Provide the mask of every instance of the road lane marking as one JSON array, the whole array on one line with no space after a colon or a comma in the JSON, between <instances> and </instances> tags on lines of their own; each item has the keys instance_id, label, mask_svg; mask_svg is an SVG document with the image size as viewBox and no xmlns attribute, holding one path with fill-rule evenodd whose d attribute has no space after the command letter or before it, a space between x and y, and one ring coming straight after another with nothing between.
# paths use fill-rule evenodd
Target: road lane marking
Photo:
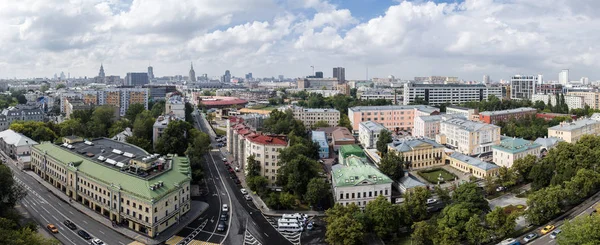
<instances>
[{"instance_id":1,"label":"road lane marking","mask_svg":"<svg viewBox=\"0 0 600 245\"><path fill-rule=\"evenodd\" d=\"M51 215L54 219L58 221L59 219L53 215Z\"/></svg>"},{"instance_id":2,"label":"road lane marking","mask_svg":"<svg viewBox=\"0 0 600 245\"><path fill-rule=\"evenodd\" d=\"M67 211L72 215L74 215L74 213L70 211Z\"/></svg>"},{"instance_id":3,"label":"road lane marking","mask_svg":"<svg viewBox=\"0 0 600 245\"><path fill-rule=\"evenodd\" d=\"M268 237L270 236L268 234L263 232L264 235Z\"/></svg>"},{"instance_id":4,"label":"road lane marking","mask_svg":"<svg viewBox=\"0 0 600 245\"><path fill-rule=\"evenodd\" d=\"M104 235L106 234L102 231L100 229L99 232L103 234Z\"/></svg>"},{"instance_id":5,"label":"road lane marking","mask_svg":"<svg viewBox=\"0 0 600 245\"><path fill-rule=\"evenodd\" d=\"M89 223L84 220L81 220L86 224L87 224Z\"/></svg>"}]
</instances>

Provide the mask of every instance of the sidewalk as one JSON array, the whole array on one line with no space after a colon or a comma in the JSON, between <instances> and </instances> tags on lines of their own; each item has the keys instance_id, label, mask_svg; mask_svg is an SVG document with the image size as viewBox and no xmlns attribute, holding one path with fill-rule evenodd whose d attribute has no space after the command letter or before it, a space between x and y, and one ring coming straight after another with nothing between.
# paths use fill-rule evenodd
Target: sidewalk
<instances>
[{"instance_id":1,"label":"sidewalk","mask_svg":"<svg viewBox=\"0 0 600 245\"><path fill-rule=\"evenodd\" d=\"M168 239L177 233L203 213L208 207L208 203L197 201L191 201L191 208L187 213L182 216L177 224L160 233L159 235L153 238L150 238L142 234L124 227L119 226L113 227L112 223L109 219L81 204L77 202L69 202L69 197L64 193L57 189L49 183L42 180L39 176L32 172L28 171L23 171L32 177L41 184L45 186L47 190L51 191L54 195L63 200L68 204L75 208L79 211L100 223L117 232L136 241L146 244L160 244Z\"/></svg>"}]
</instances>

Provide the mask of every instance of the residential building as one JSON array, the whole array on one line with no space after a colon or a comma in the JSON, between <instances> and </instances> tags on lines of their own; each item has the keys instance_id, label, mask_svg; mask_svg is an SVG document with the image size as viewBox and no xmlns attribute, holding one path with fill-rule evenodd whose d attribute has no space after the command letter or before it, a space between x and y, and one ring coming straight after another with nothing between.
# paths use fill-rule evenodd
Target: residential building
<instances>
[{"instance_id":1,"label":"residential building","mask_svg":"<svg viewBox=\"0 0 600 245\"><path fill-rule=\"evenodd\" d=\"M562 94L563 92L563 86L560 84L538 84L536 88L536 94Z\"/></svg>"},{"instance_id":2,"label":"residential building","mask_svg":"<svg viewBox=\"0 0 600 245\"><path fill-rule=\"evenodd\" d=\"M137 146L102 138L89 141L85 141L78 137L64 137L62 145L46 142L32 146L31 161L32 171L54 187L63 192L76 202L91 209L90 213L96 212L114 222L148 237L154 237L178 222L181 216L186 214L190 208L190 191L191 171L188 158L175 155L161 156L157 154L152 155Z\"/></svg>"},{"instance_id":3,"label":"residential building","mask_svg":"<svg viewBox=\"0 0 600 245\"><path fill-rule=\"evenodd\" d=\"M563 69L559 74L559 83L562 85L567 85L569 82L569 69Z\"/></svg>"},{"instance_id":4,"label":"residential building","mask_svg":"<svg viewBox=\"0 0 600 245\"><path fill-rule=\"evenodd\" d=\"M117 108L120 116L124 116L130 105L135 104L143 104L145 109L148 109L149 88L108 88L104 90L98 91L99 105L109 105L113 106Z\"/></svg>"},{"instance_id":5,"label":"residential building","mask_svg":"<svg viewBox=\"0 0 600 245\"><path fill-rule=\"evenodd\" d=\"M388 147L390 152L396 152L401 153L405 164L410 170L428 168L444 165L443 158L445 147L438 143L430 139L420 138L406 138L408 139L399 140L389 144Z\"/></svg>"},{"instance_id":6,"label":"residential building","mask_svg":"<svg viewBox=\"0 0 600 245\"><path fill-rule=\"evenodd\" d=\"M338 82L345 82L345 68L341 67L334 67L333 70L333 78L336 78Z\"/></svg>"},{"instance_id":7,"label":"residential building","mask_svg":"<svg viewBox=\"0 0 600 245\"><path fill-rule=\"evenodd\" d=\"M155 146L158 141L162 135L164 131L168 126L168 124L174 121L183 120L185 120L184 119L171 115L164 115L158 117L153 125L153 145Z\"/></svg>"},{"instance_id":8,"label":"residential building","mask_svg":"<svg viewBox=\"0 0 600 245\"><path fill-rule=\"evenodd\" d=\"M167 95L167 98L165 102L165 115L172 115L176 117L185 119L185 98L178 94L172 93L171 93Z\"/></svg>"},{"instance_id":9,"label":"residential building","mask_svg":"<svg viewBox=\"0 0 600 245\"><path fill-rule=\"evenodd\" d=\"M392 185L393 181L389 177L382 173L374 166L369 164L362 158L355 156L350 156L345 159L343 164L337 164L332 167L332 187L334 194L335 203L345 206L353 203L362 208L365 208L368 202L375 200L379 196L383 196L389 201L391 201Z\"/></svg>"},{"instance_id":10,"label":"residential building","mask_svg":"<svg viewBox=\"0 0 600 245\"><path fill-rule=\"evenodd\" d=\"M469 120L474 120L478 118L479 112L479 110L465 107L453 106L447 106L446 109L446 114L453 115L459 115L468 119Z\"/></svg>"},{"instance_id":11,"label":"residential building","mask_svg":"<svg viewBox=\"0 0 600 245\"><path fill-rule=\"evenodd\" d=\"M541 145L540 151L540 155L543 156L545 156L549 150L555 147L559 142L563 141L562 139L555 137L549 137L545 136L544 138L537 138L534 142L534 143Z\"/></svg>"},{"instance_id":12,"label":"residential building","mask_svg":"<svg viewBox=\"0 0 600 245\"><path fill-rule=\"evenodd\" d=\"M493 87L482 84L475 84L471 85L467 84L422 84L411 82L404 84L404 89L403 102L405 106L416 101L418 98L428 102L431 105L438 105L446 103L455 104L460 104L472 101L482 101L487 100L490 95L494 95L498 98L502 98L502 89L499 87Z\"/></svg>"},{"instance_id":13,"label":"residential building","mask_svg":"<svg viewBox=\"0 0 600 245\"><path fill-rule=\"evenodd\" d=\"M347 128L338 126L336 127L328 127L316 128L315 131L323 131L326 135L328 141L331 142L333 137L333 132L336 130L344 128L346 129L344 130L349 132L349 130Z\"/></svg>"},{"instance_id":14,"label":"residential building","mask_svg":"<svg viewBox=\"0 0 600 245\"><path fill-rule=\"evenodd\" d=\"M356 140L352 134L347 128L343 127L338 127L338 129L334 130L332 133L332 146L334 151L338 153L339 148L345 145L352 145L356 143Z\"/></svg>"},{"instance_id":15,"label":"residential building","mask_svg":"<svg viewBox=\"0 0 600 245\"><path fill-rule=\"evenodd\" d=\"M536 93L536 87L538 84L538 76L532 75L515 75L511 77L510 85L511 83L510 92L511 94L510 99L522 99L531 100L532 95Z\"/></svg>"},{"instance_id":16,"label":"residential building","mask_svg":"<svg viewBox=\"0 0 600 245\"><path fill-rule=\"evenodd\" d=\"M11 123L15 121L37 121L41 122L45 120L45 113L39 107L28 105L16 105L16 106L3 109L0 115L0 130L5 130L9 128Z\"/></svg>"},{"instance_id":17,"label":"residential building","mask_svg":"<svg viewBox=\"0 0 600 245\"><path fill-rule=\"evenodd\" d=\"M523 107L519 108L499 111L486 111L479 113L479 121L490 124L496 124L502 121L507 121L511 119L519 119L525 117L529 117L537 113L537 109L528 107Z\"/></svg>"},{"instance_id":18,"label":"residential building","mask_svg":"<svg viewBox=\"0 0 600 245\"><path fill-rule=\"evenodd\" d=\"M380 133L383 131L387 131L387 128L380 124L375 122L369 121L365 121L367 122L361 122L359 125L359 141L361 145L365 148L376 148L376 144L379 138Z\"/></svg>"},{"instance_id":19,"label":"residential building","mask_svg":"<svg viewBox=\"0 0 600 245\"><path fill-rule=\"evenodd\" d=\"M600 109L600 92L596 91L591 91L587 92L583 91L578 91L574 92L568 92L567 95L570 96L574 96L583 97L584 103L584 105L588 105L591 109Z\"/></svg>"},{"instance_id":20,"label":"residential building","mask_svg":"<svg viewBox=\"0 0 600 245\"><path fill-rule=\"evenodd\" d=\"M600 135L600 122L595 120L586 118L584 118L571 122L562 122L558 125L548 128L548 137L555 137L563 140L568 143L574 143L578 141L582 136L587 135Z\"/></svg>"},{"instance_id":21,"label":"residential building","mask_svg":"<svg viewBox=\"0 0 600 245\"><path fill-rule=\"evenodd\" d=\"M334 109L307 108L298 107L293 107L292 110L295 119L302 121L304 125L308 128L312 128L316 123L322 121L326 122L330 126L337 126L339 122L340 118L340 113L338 110Z\"/></svg>"},{"instance_id":22,"label":"residential building","mask_svg":"<svg viewBox=\"0 0 600 245\"><path fill-rule=\"evenodd\" d=\"M149 83L148 73L137 72L130 72L129 74L128 72L125 78L125 84L123 85L134 86L141 86Z\"/></svg>"},{"instance_id":23,"label":"residential building","mask_svg":"<svg viewBox=\"0 0 600 245\"><path fill-rule=\"evenodd\" d=\"M338 163L341 164L345 164L346 159L351 156L355 156L364 159L367 157L365 153L362 148L361 149L358 145L352 144L354 145L344 145L340 147L338 157Z\"/></svg>"},{"instance_id":24,"label":"residential building","mask_svg":"<svg viewBox=\"0 0 600 245\"><path fill-rule=\"evenodd\" d=\"M133 134L131 128L127 127L126 129L114 136L110 139L124 143L126 143L126 140L127 138L132 136Z\"/></svg>"},{"instance_id":25,"label":"residential building","mask_svg":"<svg viewBox=\"0 0 600 245\"><path fill-rule=\"evenodd\" d=\"M383 99L391 101L395 104L396 99L402 101L402 94L397 94L393 91L387 90L368 90L361 93L359 98L361 99L359 100L372 100Z\"/></svg>"},{"instance_id":26,"label":"residential building","mask_svg":"<svg viewBox=\"0 0 600 245\"><path fill-rule=\"evenodd\" d=\"M311 133L312 141L318 144L319 146L319 157L323 159L324 158L329 158L330 153L329 150L329 146L325 132L321 131L312 131Z\"/></svg>"},{"instance_id":27,"label":"residential building","mask_svg":"<svg viewBox=\"0 0 600 245\"><path fill-rule=\"evenodd\" d=\"M493 161L496 165L505 167L510 168L516 160L523 158L529 155L539 156L541 149L541 145L534 142L529 141L519 138L504 137L501 141L499 145L492 146L493 152Z\"/></svg>"},{"instance_id":28,"label":"residential building","mask_svg":"<svg viewBox=\"0 0 600 245\"><path fill-rule=\"evenodd\" d=\"M297 82L297 88L300 89L317 89L334 90L337 88L338 80L337 78L324 78L320 77L322 78L309 78L299 79Z\"/></svg>"},{"instance_id":29,"label":"residential building","mask_svg":"<svg viewBox=\"0 0 600 245\"><path fill-rule=\"evenodd\" d=\"M9 157L15 159L22 159L22 161L19 161L19 167L22 169L29 169L31 150L31 146L39 144L37 142L25 136L10 129L0 132L0 149Z\"/></svg>"},{"instance_id":30,"label":"residential building","mask_svg":"<svg viewBox=\"0 0 600 245\"><path fill-rule=\"evenodd\" d=\"M442 144L446 144L455 148L459 152L464 154L471 155L486 153L492 151L491 145L492 146L500 143L500 134L501 128L495 125L472 121L466 119L461 117L447 118L445 117L440 124L440 135L436 136L436 141Z\"/></svg>"},{"instance_id":31,"label":"residential building","mask_svg":"<svg viewBox=\"0 0 600 245\"><path fill-rule=\"evenodd\" d=\"M438 135L440 130L440 123L442 120L442 115L433 115L431 116L418 116L414 118L414 126L412 132L412 136L419 137L425 137L431 139L435 139L436 135Z\"/></svg>"},{"instance_id":32,"label":"residential building","mask_svg":"<svg viewBox=\"0 0 600 245\"><path fill-rule=\"evenodd\" d=\"M549 121L555 118L560 117L564 117L569 118L572 120L576 120L578 116L569 114L554 113L550 113L542 112L543 113L538 113L536 114L536 118L541 118L547 121Z\"/></svg>"},{"instance_id":33,"label":"residential building","mask_svg":"<svg viewBox=\"0 0 600 245\"><path fill-rule=\"evenodd\" d=\"M77 99L75 98L71 99L66 97L64 101L65 105L65 119L70 119L72 115L75 111L84 110L89 110L93 108L93 104L87 104L81 99Z\"/></svg>"},{"instance_id":34,"label":"residential building","mask_svg":"<svg viewBox=\"0 0 600 245\"><path fill-rule=\"evenodd\" d=\"M401 130L412 131L415 116L434 115L439 114L439 109L434 107L423 105L391 105L389 106L361 106L348 108L348 116L353 128L353 133L358 133L360 122L371 121L377 122L392 131L399 131Z\"/></svg>"},{"instance_id":35,"label":"residential building","mask_svg":"<svg viewBox=\"0 0 600 245\"><path fill-rule=\"evenodd\" d=\"M570 109L580 109L584 108L585 104L585 100L583 96L562 95L564 96L565 103L569 106L567 107ZM556 106L556 102L558 96L554 94L533 94L531 100L532 102L541 101L542 101L547 105L549 105Z\"/></svg>"},{"instance_id":36,"label":"residential building","mask_svg":"<svg viewBox=\"0 0 600 245\"><path fill-rule=\"evenodd\" d=\"M492 163L486 162L476 158L472 157L456 152L453 153L445 156L445 161L450 163L450 167L451 166L465 173L470 174L475 177L480 179L484 178L488 176L498 176L499 167Z\"/></svg>"}]
</instances>

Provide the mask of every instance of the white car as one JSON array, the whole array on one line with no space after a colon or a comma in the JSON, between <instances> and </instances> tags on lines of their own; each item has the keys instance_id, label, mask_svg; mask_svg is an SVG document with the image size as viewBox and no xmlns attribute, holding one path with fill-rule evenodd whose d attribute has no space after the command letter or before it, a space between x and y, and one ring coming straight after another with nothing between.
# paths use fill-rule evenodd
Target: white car
<instances>
[{"instance_id":1,"label":"white car","mask_svg":"<svg viewBox=\"0 0 600 245\"><path fill-rule=\"evenodd\" d=\"M500 186L496 188L496 191L499 192L506 190L506 188L502 186Z\"/></svg>"},{"instance_id":2,"label":"white car","mask_svg":"<svg viewBox=\"0 0 600 245\"><path fill-rule=\"evenodd\" d=\"M222 211L224 212L228 212L229 210L228 204L223 204L222 207Z\"/></svg>"},{"instance_id":3,"label":"white car","mask_svg":"<svg viewBox=\"0 0 600 245\"><path fill-rule=\"evenodd\" d=\"M250 195L244 195L245 200L249 201L253 199L252 198Z\"/></svg>"},{"instance_id":4,"label":"white car","mask_svg":"<svg viewBox=\"0 0 600 245\"><path fill-rule=\"evenodd\" d=\"M244 189L239 190L241 191L241 193L245 195L249 193L246 191L248 190Z\"/></svg>"},{"instance_id":5,"label":"white car","mask_svg":"<svg viewBox=\"0 0 600 245\"><path fill-rule=\"evenodd\" d=\"M92 239L90 244L95 245L105 245L105 243L99 239L95 238L96 239Z\"/></svg>"},{"instance_id":6,"label":"white car","mask_svg":"<svg viewBox=\"0 0 600 245\"><path fill-rule=\"evenodd\" d=\"M432 198L428 199L427 198L426 204L433 204L437 202L437 200Z\"/></svg>"},{"instance_id":7,"label":"white car","mask_svg":"<svg viewBox=\"0 0 600 245\"><path fill-rule=\"evenodd\" d=\"M227 161L227 158L223 158L222 161L225 162Z\"/></svg>"},{"instance_id":8,"label":"white car","mask_svg":"<svg viewBox=\"0 0 600 245\"><path fill-rule=\"evenodd\" d=\"M550 236L552 239L556 239L557 235L561 233L562 231L559 229L557 229L553 231Z\"/></svg>"}]
</instances>

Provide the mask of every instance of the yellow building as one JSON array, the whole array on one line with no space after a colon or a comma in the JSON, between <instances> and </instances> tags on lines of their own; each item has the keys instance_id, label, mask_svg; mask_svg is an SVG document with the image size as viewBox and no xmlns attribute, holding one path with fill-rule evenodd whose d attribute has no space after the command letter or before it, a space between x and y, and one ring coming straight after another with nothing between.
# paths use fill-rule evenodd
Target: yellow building
<instances>
[{"instance_id":1,"label":"yellow building","mask_svg":"<svg viewBox=\"0 0 600 245\"><path fill-rule=\"evenodd\" d=\"M473 157L467 156L457 152L455 152L449 155L445 155L445 161L450 163L450 167L451 166L465 173L469 173L478 178L484 178L487 176L496 176L498 173L499 167L493 163L485 162Z\"/></svg>"},{"instance_id":2,"label":"yellow building","mask_svg":"<svg viewBox=\"0 0 600 245\"><path fill-rule=\"evenodd\" d=\"M404 161L410 169L415 169L428 168L443 165L444 146L441 145L432 140L424 138L417 139L412 139L391 143L388 147L390 152L397 152L402 154Z\"/></svg>"},{"instance_id":3,"label":"yellow building","mask_svg":"<svg viewBox=\"0 0 600 245\"><path fill-rule=\"evenodd\" d=\"M190 210L190 167L188 158L175 155L161 156L156 154L151 155L139 147L104 138L91 141L84 141L78 137L64 137L64 144L56 144L45 142L32 147L32 156L31 166L33 171L55 187L64 192L67 196L97 212L109 219L150 237L154 237L177 222L182 215Z\"/></svg>"},{"instance_id":4,"label":"yellow building","mask_svg":"<svg viewBox=\"0 0 600 245\"><path fill-rule=\"evenodd\" d=\"M578 141L582 136L587 135L600 135L600 122L592 119L585 118L571 122L562 122L561 124L548 128L548 137L555 137L563 140L568 143L573 143Z\"/></svg>"}]
</instances>

